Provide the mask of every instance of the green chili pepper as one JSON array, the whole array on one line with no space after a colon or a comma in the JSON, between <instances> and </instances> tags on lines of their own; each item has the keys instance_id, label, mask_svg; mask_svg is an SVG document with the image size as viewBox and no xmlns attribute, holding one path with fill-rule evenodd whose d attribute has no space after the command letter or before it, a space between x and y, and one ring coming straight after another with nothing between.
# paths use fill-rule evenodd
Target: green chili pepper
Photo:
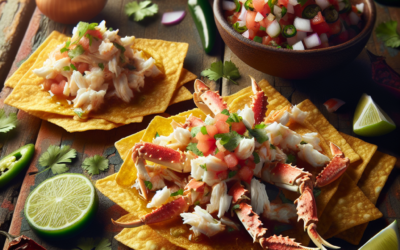
<instances>
[{"instance_id":1,"label":"green chili pepper","mask_svg":"<svg viewBox=\"0 0 400 250\"><path fill-rule=\"evenodd\" d=\"M252 2L252 0L247 0L244 5L245 9L248 10L253 11L254 10Z\"/></svg>"},{"instance_id":2,"label":"green chili pepper","mask_svg":"<svg viewBox=\"0 0 400 250\"><path fill-rule=\"evenodd\" d=\"M238 0L234 0L234 2L236 6L235 12L239 12L241 8L241 6Z\"/></svg>"},{"instance_id":3,"label":"green chili pepper","mask_svg":"<svg viewBox=\"0 0 400 250\"><path fill-rule=\"evenodd\" d=\"M253 40L254 41L260 43L262 43L262 37L256 36L255 36Z\"/></svg>"},{"instance_id":4,"label":"green chili pepper","mask_svg":"<svg viewBox=\"0 0 400 250\"><path fill-rule=\"evenodd\" d=\"M281 18L282 17L283 18L287 12L287 8L284 6L282 6Z\"/></svg>"},{"instance_id":5,"label":"green chili pepper","mask_svg":"<svg viewBox=\"0 0 400 250\"><path fill-rule=\"evenodd\" d=\"M322 13L327 23L333 23L337 21L339 17L339 14L337 10L332 6L327 8L322 12Z\"/></svg>"},{"instance_id":6,"label":"green chili pepper","mask_svg":"<svg viewBox=\"0 0 400 250\"><path fill-rule=\"evenodd\" d=\"M33 157L35 150L34 144L27 144L8 155L0 160L0 188L7 184L20 173L23 169L29 165L30 161Z\"/></svg>"},{"instance_id":7,"label":"green chili pepper","mask_svg":"<svg viewBox=\"0 0 400 250\"><path fill-rule=\"evenodd\" d=\"M274 5L278 4L277 3L277 0L269 0L268 3L269 6L271 11L270 13L274 13Z\"/></svg>"},{"instance_id":8,"label":"green chili pepper","mask_svg":"<svg viewBox=\"0 0 400 250\"><path fill-rule=\"evenodd\" d=\"M302 13L302 17L306 19L313 19L318 13L321 9L318 5L314 4L312 4L305 7Z\"/></svg>"},{"instance_id":9,"label":"green chili pepper","mask_svg":"<svg viewBox=\"0 0 400 250\"><path fill-rule=\"evenodd\" d=\"M349 0L344 0L342 1L345 5L345 7L341 10L339 10L340 15L341 14L349 12L352 8L352 6Z\"/></svg>"},{"instance_id":10,"label":"green chili pepper","mask_svg":"<svg viewBox=\"0 0 400 250\"><path fill-rule=\"evenodd\" d=\"M283 34L282 34L285 38L289 38L295 36L297 32L297 31L294 25L286 25L283 29Z\"/></svg>"},{"instance_id":11,"label":"green chili pepper","mask_svg":"<svg viewBox=\"0 0 400 250\"><path fill-rule=\"evenodd\" d=\"M203 47L206 53L210 53L214 46L216 34L216 27L213 15L213 12L208 0L189 0L188 3L189 11L194 21L201 39Z\"/></svg>"},{"instance_id":12,"label":"green chili pepper","mask_svg":"<svg viewBox=\"0 0 400 250\"><path fill-rule=\"evenodd\" d=\"M240 27L239 28L239 24L237 21L233 26L233 27L236 31L240 33L244 33L247 29L247 28L246 26Z\"/></svg>"}]
</instances>

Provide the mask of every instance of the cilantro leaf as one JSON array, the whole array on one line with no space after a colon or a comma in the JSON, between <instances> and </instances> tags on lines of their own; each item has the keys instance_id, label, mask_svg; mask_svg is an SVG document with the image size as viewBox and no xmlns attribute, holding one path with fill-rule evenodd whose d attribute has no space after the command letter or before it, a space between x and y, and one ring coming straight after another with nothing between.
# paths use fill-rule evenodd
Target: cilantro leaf
<instances>
[{"instance_id":1,"label":"cilantro leaf","mask_svg":"<svg viewBox=\"0 0 400 250\"><path fill-rule=\"evenodd\" d=\"M103 71L104 69L104 64L103 63L99 63L98 65Z\"/></svg>"},{"instance_id":2,"label":"cilantro leaf","mask_svg":"<svg viewBox=\"0 0 400 250\"><path fill-rule=\"evenodd\" d=\"M81 119L84 113L84 111L80 108L76 108L75 110L74 108L74 113L78 115L79 119L80 117Z\"/></svg>"},{"instance_id":3,"label":"cilantro leaf","mask_svg":"<svg viewBox=\"0 0 400 250\"><path fill-rule=\"evenodd\" d=\"M151 190L153 186L151 182L149 181L144 181L146 188L149 188L147 189Z\"/></svg>"},{"instance_id":4,"label":"cilantro leaf","mask_svg":"<svg viewBox=\"0 0 400 250\"><path fill-rule=\"evenodd\" d=\"M219 149L217 147L214 152L214 156L215 155L219 153Z\"/></svg>"},{"instance_id":5,"label":"cilantro leaf","mask_svg":"<svg viewBox=\"0 0 400 250\"><path fill-rule=\"evenodd\" d=\"M194 201L194 205L200 205L200 201L196 201L195 203Z\"/></svg>"},{"instance_id":6,"label":"cilantro leaf","mask_svg":"<svg viewBox=\"0 0 400 250\"><path fill-rule=\"evenodd\" d=\"M207 171L207 169L206 164L200 164L200 167L206 171Z\"/></svg>"},{"instance_id":7,"label":"cilantro leaf","mask_svg":"<svg viewBox=\"0 0 400 250\"><path fill-rule=\"evenodd\" d=\"M216 81L223 77L229 80L235 84L239 84L234 81L234 80L238 79L240 76L238 69L234 63L230 61L226 61L223 65L222 61L218 61L211 64L210 68L205 70L201 72L201 75L207 77L211 80Z\"/></svg>"},{"instance_id":8,"label":"cilantro leaf","mask_svg":"<svg viewBox=\"0 0 400 250\"><path fill-rule=\"evenodd\" d=\"M171 197L179 195L183 195L183 189L179 189L178 191L171 193L170 197L171 195Z\"/></svg>"},{"instance_id":9,"label":"cilantro leaf","mask_svg":"<svg viewBox=\"0 0 400 250\"><path fill-rule=\"evenodd\" d=\"M72 69L68 66L64 66L63 69L63 71L69 71Z\"/></svg>"},{"instance_id":10,"label":"cilantro leaf","mask_svg":"<svg viewBox=\"0 0 400 250\"><path fill-rule=\"evenodd\" d=\"M60 48L60 53L63 53L69 51L69 47L71 42L69 39L68 41L66 41L65 45L61 50Z\"/></svg>"},{"instance_id":11,"label":"cilantro leaf","mask_svg":"<svg viewBox=\"0 0 400 250\"><path fill-rule=\"evenodd\" d=\"M120 53L124 53L126 50L123 46L115 42L113 42L114 46L122 52Z\"/></svg>"},{"instance_id":12,"label":"cilantro leaf","mask_svg":"<svg viewBox=\"0 0 400 250\"><path fill-rule=\"evenodd\" d=\"M235 204L232 208L232 210L236 210L240 208L240 204Z\"/></svg>"},{"instance_id":13,"label":"cilantro leaf","mask_svg":"<svg viewBox=\"0 0 400 250\"><path fill-rule=\"evenodd\" d=\"M95 30L95 27L98 26L98 23L91 23L91 24L84 22L79 22L77 28L78 36L77 40L74 41L71 45L78 43L81 39L86 33L89 30Z\"/></svg>"},{"instance_id":14,"label":"cilantro leaf","mask_svg":"<svg viewBox=\"0 0 400 250\"><path fill-rule=\"evenodd\" d=\"M321 189L317 188L315 188L314 187L313 192L315 198L319 196L321 193Z\"/></svg>"},{"instance_id":15,"label":"cilantro leaf","mask_svg":"<svg viewBox=\"0 0 400 250\"><path fill-rule=\"evenodd\" d=\"M308 0L297 0L298 3L301 4L302 7Z\"/></svg>"},{"instance_id":16,"label":"cilantro leaf","mask_svg":"<svg viewBox=\"0 0 400 250\"><path fill-rule=\"evenodd\" d=\"M84 47L83 49L82 45L78 44L80 45L77 45L74 49L70 50L69 49L68 55L72 60L73 58L82 54L85 52Z\"/></svg>"},{"instance_id":17,"label":"cilantro leaf","mask_svg":"<svg viewBox=\"0 0 400 250\"><path fill-rule=\"evenodd\" d=\"M89 174L95 175L101 173L99 172L104 171L108 169L109 161L104 157L99 155L95 155L95 156L88 158L85 159L82 165L82 169L87 170Z\"/></svg>"},{"instance_id":18,"label":"cilantro leaf","mask_svg":"<svg viewBox=\"0 0 400 250\"><path fill-rule=\"evenodd\" d=\"M279 198L281 199L283 203L286 203L293 204L293 201L290 200L286 198L282 191L279 193Z\"/></svg>"},{"instance_id":19,"label":"cilantro leaf","mask_svg":"<svg viewBox=\"0 0 400 250\"><path fill-rule=\"evenodd\" d=\"M88 250L111 250L111 242L106 238L101 238L103 239L97 238L96 239L90 238L82 238L78 241L78 245L73 249Z\"/></svg>"},{"instance_id":20,"label":"cilantro leaf","mask_svg":"<svg viewBox=\"0 0 400 250\"><path fill-rule=\"evenodd\" d=\"M45 171L51 168L53 174L60 174L68 171L69 169L66 165L65 163L70 163L72 158L76 158L76 150L74 149L70 149L70 146L64 145L60 146L50 145L45 153L42 154L39 159L39 164L44 167L46 167Z\"/></svg>"},{"instance_id":21,"label":"cilantro leaf","mask_svg":"<svg viewBox=\"0 0 400 250\"><path fill-rule=\"evenodd\" d=\"M186 149L189 151L191 151L195 154L199 156L204 156L202 152L197 148L197 143L189 143Z\"/></svg>"},{"instance_id":22,"label":"cilantro leaf","mask_svg":"<svg viewBox=\"0 0 400 250\"><path fill-rule=\"evenodd\" d=\"M275 148L277 147L272 144L270 144L270 148L273 149L277 149Z\"/></svg>"},{"instance_id":23,"label":"cilantro leaf","mask_svg":"<svg viewBox=\"0 0 400 250\"><path fill-rule=\"evenodd\" d=\"M235 131L230 131L232 132L221 134L217 134L213 137L216 139L220 139L220 144L224 146L228 151L233 151L239 144L242 139L242 136L240 135Z\"/></svg>"},{"instance_id":24,"label":"cilantro leaf","mask_svg":"<svg viewBox=\"0 0 400 250\"><path fill-rule=\"evenodd\" d=\"M231 113L229 117L226 121L226 122L230 124L235 122L239 122L242 121L242 117L240 116L236 113Z\"/></svg>"},{"instance_id":25,"label":"cilantro leaf","mask_svg":"<svg viewBox=\"0 0 400 250\"><path fill-rule=\"evenodd\" d=\"M376 34L378 38L382 40L385 44L386 46L390 47L395 48L400 46L400 36L397 32L397 25L398 25L397 21L389 21L379 24L376 28Z\"/></svg>"},{"instance_id":26,"label":"cilantro leaf","mask_svg":"<svg viewBox=\"0 0 400 250\"><path fill-rule=\"evenodd\" d=\"M222 112L221 110L221 114L228 115L229 117L230 114L228 110L226 109L225 108Z\"/></svg>"},{"instance_id":27,"label":"cilantro leaf","mask_svg":"<svg viewBox=\"0 0 400 250\"><path fill-rule=\"evenodd\" d=\"M230 178L234 177L237 173L237 171L230 171L228 174L228 178Z\"/></svg>"},{"instance_id":28,"label":"cilantro leaf","mask_svg":"<svg viewBox=\"0 0 400 250\"><path fill-rule=\"evenodd\" d=\"M303 145L308 143L304 141L301 141L300 144Z\"/></svg>"},{"instance_id":29,"label":"cilantro leaf","mask_svg":"<svg viewBox=\"0 0 400 250\"><path fill-rule=\"evenodd\" d=\"M254 163L256 164L260 163L260 158L258 154L258 152L257 154L254 150L252 154L254 158Z\"/></svg>"},{"instance_id":30,"label":"cilantro leaf","mask_svg":"<svg viewBox=\"0 0 400 250\"><path fill-rule=\"evenodd\" d=\"M2 133L6 133L16 127L17 123L17 114L15 113L11 113L7 116L6 117L4 109L0 109L0 132Z\"/></svg>"},{"instance_id":31,"label":"cilantro leaf","mask_svg":"<svg viewBox=\"0 0 400 250\"><path fill-rule=\"evenodd\" d=\"M151 1L143 1L139 3L136 1L132 1L134 2L127 3L125 6L125 13L130 17L134 16L133 17L134 21L140 21L144 19L144 18L148 16L152 16L158 12L158 6L157 4L153 4L152 3ZM151 3L152 5L150 6L149 6Z\"/></svg>"},{"instance_id":32,"label":"cilantro leaf","mask_svg":"<svg viewBox=\"0 0 400 250\"><path fill-rule=\"evenodd\" d=\"M250 135L254 137L257 141L257 142L261 144L266 141L270 139L269 138L265 130L264 129L260 129L256 128L254 129L248 129Z\"/></svg>"},{"instance_id":33,"label":"cilantro leaf","mask_svg":"<svg viewBox=\"0 0 400 250\"><path fill-rule=\"evenodd\" d=\"M156 132L155 137L156 138L157 138L161 136L157 133L159 132Z\"/></svg>"},{"instance_id":34,"label":"cilantro leaf","mask_svg":"<svg viewBox=\"0 0 400 250\"><path fill-rule=\"evenodd\" d=\"M286 163L289 164L295 165L297 161L297 159L295 155L289 154L287 156Z\"/></svg>"},{"instance_id":35,"label":"cilantro leaf","mask_svg":"<svg viewBox=\"0 0 400 250\"><path fill-rule=\"evenodd\" d=\"M192 137L195 137L200 131L202 127L200 126L196 127L194 127L191 129L191 133Z\"/></svg>"},{"instance_id":36,"label":"cilantro leaf","mask_svg":"<svg viewBox=\"0 0 400 250\"><path fill-rule=\"evenodd\" d=\"M203 135L207 135L208 134L207 130L205 126L202 126L201 128L201 132Z\"/></svg>"},{"instance_id":37,"label":"cilantro leaf","mask_svg":"<svg viewBox=\"0 0 400 250\"><path fill-rule=\"evenodd\" d=\"M262 123L258 124L253 127L256 129L262 129L266 127L266 124Z\"/></svg>"},{"instance_id":38,"label":"cilantro leaf","mask_svg":"<svg viewBox=\"0 0 400 250\"><path fill-rule=\"evenodd\" d=\"M70 64L70 66L73 70L77 71L77 68L74 66L76 65Z\"/></svg>"}]
</instances>

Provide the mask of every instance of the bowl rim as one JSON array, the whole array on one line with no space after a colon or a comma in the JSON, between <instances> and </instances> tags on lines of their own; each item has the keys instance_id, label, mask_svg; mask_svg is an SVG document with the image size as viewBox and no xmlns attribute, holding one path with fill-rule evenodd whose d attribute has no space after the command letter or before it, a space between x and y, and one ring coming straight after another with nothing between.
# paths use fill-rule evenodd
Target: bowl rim
<instances>
[{"instance_id":1,"label":"bowl rim","mask_svg":"<svg viewBox=\"0 0 400 250\"><path fill-rule=\"evenodd\" d=\"M239 33L234 30L224 17L222 13L221 1L225 0L214 0L213 8L214 16L216 21L222 28L239 42L247 45L259 50L265 50L274 53L295 54L300 55L304 54L311 55L331 54L333 52L337 52L351 47L357 43L357 42L366 38L368 39L374 27L376 20L376 9L375 4L373 0L361 0L366 6L370 6L371 10L371 17L367 20L365 25L361 32L351 39L343 43L325 48L314 49L306 50L293 50L278 48L271 46L267 46L246 38Z\"/></svg>"}]
</instances>

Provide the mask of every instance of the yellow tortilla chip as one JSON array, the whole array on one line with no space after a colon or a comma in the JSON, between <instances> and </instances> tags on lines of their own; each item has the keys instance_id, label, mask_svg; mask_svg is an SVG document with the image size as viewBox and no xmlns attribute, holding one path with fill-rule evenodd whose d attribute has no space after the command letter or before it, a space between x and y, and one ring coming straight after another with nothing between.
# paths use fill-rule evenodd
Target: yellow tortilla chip
<instances>
[{"instance_id":1,"label":"yellow tortilla chip","mask_svg":"<svg viewBox=\"0 0 400 250\"><path fill-rule=\"evenodd\" d=\"M157 63L163 65L164 77L161 79L150 79L148 83L137 98L131 103L116 102L111 105L104 105L101 110L96 113L89 113L89 118L98 118L117 123L125 123L126 117L141 116L164 112L168 106L175 90L182 70L183 62L187 52L188 44L184 43L169 42L160 40L136 39L134 45L136 49L142 50L147 54L155 59ZM28 72L21 80L12 93L7 98L5 103L23 110L30 111L38 111L57 114L67 116L74 116L75 114L71 108L63 106L49 98L49 94L39 88L43 78L36 76L32 72ZM60 42L53 40L49 44L41 53L32 67L39 68L43 66L43 62L48 58L48 55Z\"/></svg>"},{"instance_id":2,"label":"yellow tortilla chip","mask_svg":"<svg viewBox=\"0 0 400 250\"><path fill-rule=\"evenodd\" d=\"M349 158L351 163L355 162L360 160L360 156L356 153L346 141L339 133L329 122L313 103L307 99L296 106L302 110L302 111L306 111L310 112L306 120L311 123L318 131L318 132L328 143L332 142L338 146L344 152L345 156Z\"/></svg>"},{"instance_id":3,"label":"yellow tortilla chip","mask_svg":"<svg viewBox=\"0 0 400 250\"><path fill-rule=\"evenodd\" d=\"M364 171L364 170L377 149L377 146L366 142L359 139L343 133L340 133L343 137L360 157L361 157L361 161L358 161L350 164L349 168L346 171L346 172L352 180L357 184L362 175Z\"/></svg>"},{"instance_id":4,"label":"yellow tortilla chip","mask_svg":"<svg viewBox=\"0 0 400 250\"><path fill-rule=\"evenodd\" d=\"M243 95L248 95L253 93L251 87L247 87L233 94L228 96L224 96L222 97L224 101L228 104L228 107L232 102L232 101L239 97Z\"/></svg>"},{"instance_id":5,"label":"yellow tortilla chip","mask_svg":"<svg viewBox=\"0 0 400 250\"><path fill-rule=\"evenodd\" d=\"M178 83L178 87L180 87L187 83L196 79L197 77L196 75L184 68L183 67Z\"/></svg>"},{"instance_id":6,"label":"yellow tortilla chip","mask_svg":"<svg viewBox=\"0 0 400 250\"><path fill-rule=\"evenodd\" d=\"M327 206L333 206L330 215L332 219L332 223L328 231L324 236L326 238L330 238L337 234L355 226L377 219L383 216L382 214L368 198L364 194L352 179L345 173L337 191Z\"/></svg>"},{"instance_id":7,"label":"yellow tortilla chip","mask_svg":"<svg viewBox=\"0 0 400 250\"><path fill-rule=\"evenodd\" d=\"M190 100L194 97L193 96L192 94L186 87L182 86L177 90L176 91L173 96L169 105L172 105L183 101Z\"/></svg>"},{"instance_id":8,"label":"yellow tortilla chip","mask_svg":"<svg viewBox=\"0 0 400 250\"><path fill-rule=\"evenodd\" d=\"M358 183L358 185L363 192L373 204L376 204L381 191L385 184L391 172L394 167L396 162L396 158L392 156L377 151L373 156L364 171L361 178ZM368 223L364 223L364 224L351 228L345 231L335 235L335 237L343 239L355 245L359 244L361 240Z\"/></svg>"},{"instance_id":9,"label":"yellow tortilla chip","mask_svg":"<svg viewBox=\"0 0 400 250\"><path fill-rule=\"evenodd\" d=\"M26 61L19 66L19 67L13 74L5 83L5 86L12 88L15 88L22 77L25 75L35 62L39 55L50 42L51 41L55 40L60 44L68 39L67 35L62 34L57 31L53 31L46 39L29 57Z\"/></svg>"},{"instance_id":10,"label":"yellow tortilla chip","mask_svg":"<svg viewBox=\"0 0 400 250\"><path fill-rule=\"evenodd\" d=\"M147 142L152 142L156 135L157 132L160 135L166 136L170 135L173 131L173 129L170 125L172 121L173 120L179 123L185 123L185 117L179 116L174 116L167 118L166 118L159 116L155 116L148 126L145 133L142 138L142 141Z\"/></svg>"},{"instance_id":11,"label":"yellow tortilla chip","mask_svg":"<svg viewBox=\"0 0 400 250\"><path fill-rule=\"evenodd\" d=\"M125 159L126 155L129 151L134 145L135 143L140 142L141 138L142 138L144 133L145 133L145 129L141 131L134 134L121 139L114 144L122 159Z\"/></svg>"}]
</instances>

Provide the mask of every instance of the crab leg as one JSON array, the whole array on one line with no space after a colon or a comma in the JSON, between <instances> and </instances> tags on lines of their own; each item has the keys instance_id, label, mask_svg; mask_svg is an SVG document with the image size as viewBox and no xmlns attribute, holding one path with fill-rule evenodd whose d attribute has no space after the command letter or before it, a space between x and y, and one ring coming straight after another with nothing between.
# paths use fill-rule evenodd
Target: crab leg
<instances>
[{"instance_id":1,"label":"crab leg","mask_svg":"<svg viewBox=\"0 0 400 250\"><path fill-rule=\"evenodd\" d=\"M141 226L146 225L162 222L173 219L177 217L182 213L188 210L189 206L185 197L181 196L181 197L171 202L166 204L146 215L141 217L137 220L132 221L128 222L117 222L112 219L112 223L119 226L126 228L132 228Z\"/></svg>"},{"instance_id":2,"label":"crab leg","mask_svg":"<svg viewBox=\"0 0 400 250\"><path fill-rule=\"evenodd\" d=\"M339 178L346 170L349 166L350 162L349 158L345 157L343 152L339 149L340 148L331 142L330 143L330 147L331 151L334 156L327 166L324 169L316 178L316 181L315 186L318 187L322 187L327 185Z\"/></svg>"},{"instance_id":3,"label":"crab leg","mask_svg":"<svg viewBox=\"0 0 400 250\"><path fill-rule=\"evenodd\" d=\"M218 91L211 91L209 87L205 85L205 83L198 79L197 78L194 84L195 92L193 96L193 99L197 107L203 111L203 112L212 116L222 112L225 109L227 109L227 105L219 94Z\"/></svg>"},{"instance_id":4,"label":"crab leg","mask_svg":"<svg viewBox=\"0 0 400 250\"><path fill-rule=\"evenodd\" d=\"M252 109L254 113L255 123L256 125L260 123L264 120L265 114L267 110L268 100L267 102L268 97L265 94L263 90L259 87L254 78L250 76L252 84L252 88L253 92L251 108Z\"/></svg>"}]
</instances>

